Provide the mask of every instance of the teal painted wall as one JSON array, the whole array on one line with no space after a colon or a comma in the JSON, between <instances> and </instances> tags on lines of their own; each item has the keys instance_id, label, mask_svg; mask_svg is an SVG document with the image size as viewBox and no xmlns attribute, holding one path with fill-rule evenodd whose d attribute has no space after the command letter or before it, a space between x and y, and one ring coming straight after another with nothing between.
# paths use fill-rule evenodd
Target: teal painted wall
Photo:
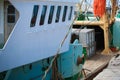
<instances>
[{"instance_id":1,"label":"teal painted wall","mask_svg":"<svg viewBox=\"0 0 120 80\"><path fill-rule=\"evenodd\" d=\"M120 50L120 19L116 19L116 20L113 26L113 44L114 46L119 47Z\"/></svg>"}]
</instances>

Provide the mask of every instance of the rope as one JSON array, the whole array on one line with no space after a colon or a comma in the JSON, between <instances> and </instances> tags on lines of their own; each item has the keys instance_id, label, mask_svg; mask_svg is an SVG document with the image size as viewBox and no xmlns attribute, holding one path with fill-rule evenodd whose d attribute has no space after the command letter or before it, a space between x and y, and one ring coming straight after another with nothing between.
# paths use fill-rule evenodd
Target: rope
<instances>
[{"instance_id":1,"label":"rope","mask_svg":"<svg viewBox=\"0 0 120 80\"><path fill-rule=\"evenodd\" d=\"M55 60L52 67L53 71L52 69L52 80L63 80L63 79L62 75L58 72L57 60Z\"/></svg>"},{"instance_id":2,"label":"rope","mask_svg":"<svg viewBox=\"0 0 120 80\"><path fill-rule=\"evenodd\" d=\"M72 27L73 24L75 19L77 18L75 17L71 25L70 26L70 27L67 33L61 43L58 49L56 54L52 60L50 65L47 70L46 70L44 75L42 79L43 80L45 80L45 78L48 72L51 68L53 64L53 63L57 58L62 47L66 39L71 31Z\"/></svg>"},{"instance_id":3,"label":"rope","mask_svg":"<svg viewBox=\"0 0 120 80\"><path fill-rule=\"evenodd\" d=\"M70 26L68 31L61 43L58 49L56 54L52 60L50 65L46 71L45 72L44 77L43 75L42 80L45 80L47 74L51 68L54 62L57 58L62 47L66 39L71 31L72 27L72 26L74 22L78 16L77 14L74 19L73 20L73 21ZM79 7L79 11L81 8L82 3ZM83 2L84 0L81 1Z\"/></svg>"},{"instance_id":4,"label":"rope","mask_svg":"<svg viewBox=\"0 0 120 80\"><path fill-rule=\"evenodd\" d=\"M54 62L57 58L62 47L66 39L71 31L72 27L72 26L74 22L78 16L79 15L76 15L73 21L70 26L68 31L61 43L58 49L56 54L52 60L50 65L46 71L45 72L43 78L42 76L42 80L46 80L45 79L47 75L47 74L52 67L52 66ZM82 0L82 4L79 5L79 11L81 9L81 5L82 5L84 0ZM95 19L90 22L91 23L93 21L97 20ZM59 76L61 76L60 73ZM61 77L61 79L62 79L62 78Z\"/></svg>"}]
</instances>

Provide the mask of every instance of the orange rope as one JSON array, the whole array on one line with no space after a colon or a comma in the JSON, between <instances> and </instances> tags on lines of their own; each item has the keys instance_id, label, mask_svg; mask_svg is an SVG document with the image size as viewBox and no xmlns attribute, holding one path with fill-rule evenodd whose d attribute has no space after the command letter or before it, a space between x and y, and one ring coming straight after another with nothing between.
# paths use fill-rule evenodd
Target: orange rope
<instances>
[{"instance_id":1,"label":"orange rope","mask_svg":"<svg viewBox=\"0 0 120 80\"><path fill-rule=\"evenodd\" d=\"M94 0L93 6L94 8L94 15L97 16L102 17L102 16L105 12L106 4L106 0Z\"/></svg>"}]
</instances>

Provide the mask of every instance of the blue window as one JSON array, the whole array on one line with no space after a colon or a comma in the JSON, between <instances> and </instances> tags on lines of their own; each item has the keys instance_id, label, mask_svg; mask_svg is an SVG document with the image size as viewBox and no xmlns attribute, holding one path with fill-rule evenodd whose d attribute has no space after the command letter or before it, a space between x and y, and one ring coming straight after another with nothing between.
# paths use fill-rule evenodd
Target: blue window
<instances>
[{"instance_id":1,"label":"blue window","mask_svg":"<svg viewBox=\"0 0 120 80\"><path fill-rule=\"evenodd\" d=\"M35 26L38 13L39 6L37 5L35 5L33 9L33 12L31 22L30 27L34 27Z\"/></svg>"},{"instance_id":2,"label":"blue window","mask_svg":"<svg viewBox=\"0 0 120 80\"><path fill-rule=\"evenodd\" d=\"M64 22L66 18L67 10L68 7L66 6L64 6L64 8L62 20Z\"/></svg>"},{"instance_id":3,"label":"blue window","mask_svg":"<svg viewBox=\"0 0 120 80\"><path fill-rule=\"evenodd\" d=\"M55 21L56 23L59 22L60 15L61 11L61 6L58 6L57 8L56 19Z\"/></svg>"},{"instance_id":4,"label":"blue window","mask_svg":"<svg viewBox=\"0 0 120 80\"><path fill-rule=\"evenodd\" d=\"M39 25L43 25L45 20L46 12L47 10L47 6L45 4L43 7L41 16Z\"/></svg>"},{"instance_id":5,"label":"blue window","mask_svg":"<svg viewBox=\"0 0 120 80\"><path fill-rule=\"evenodd\" d=\"M72 16L73 7L71 5L70 10L70 11L69 15L68 20L71 20Z\"/></svg>"},{"instance_id":6,"label":"blue window","mask_svg":"<svg viewBox=\"0 0 120 80\"><path fill-rule=\"evenodd\" d=\"M52 22L52 20L54 12L54 6L51 6L49 15L48 24L51 24Z\"/></svg>"}]
</instances>

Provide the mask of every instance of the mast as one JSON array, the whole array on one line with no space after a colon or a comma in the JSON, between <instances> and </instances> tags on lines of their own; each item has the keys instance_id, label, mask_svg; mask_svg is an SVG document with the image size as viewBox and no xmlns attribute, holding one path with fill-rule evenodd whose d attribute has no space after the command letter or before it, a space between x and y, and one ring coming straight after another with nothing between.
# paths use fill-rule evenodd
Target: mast
<instances>
[{"instance_id":1,"label":"mast","mask_svg":"<svg viewBox=\"0 0 120 80\"><path fill-rule=\"evenodd\" d=\"M117 0L111 0L112 6L111 5L112 12L111 10L111 15L109 16L111 16L109 19L108 14L106 10L105 12L101 18L100 17L100 21L96 21L92 22L88 21L76 21L75 20L74 25L97 25L101 27L102 30L103 28L104 34L104 49L102 53L103 54L110 54L111 52L111 50L109 48L109 36L108 38L109 34L109 29L110 25L114 23L115 19L115 17L117 10L118 6L117 5Z\"/></svg>"}]
</instances>

